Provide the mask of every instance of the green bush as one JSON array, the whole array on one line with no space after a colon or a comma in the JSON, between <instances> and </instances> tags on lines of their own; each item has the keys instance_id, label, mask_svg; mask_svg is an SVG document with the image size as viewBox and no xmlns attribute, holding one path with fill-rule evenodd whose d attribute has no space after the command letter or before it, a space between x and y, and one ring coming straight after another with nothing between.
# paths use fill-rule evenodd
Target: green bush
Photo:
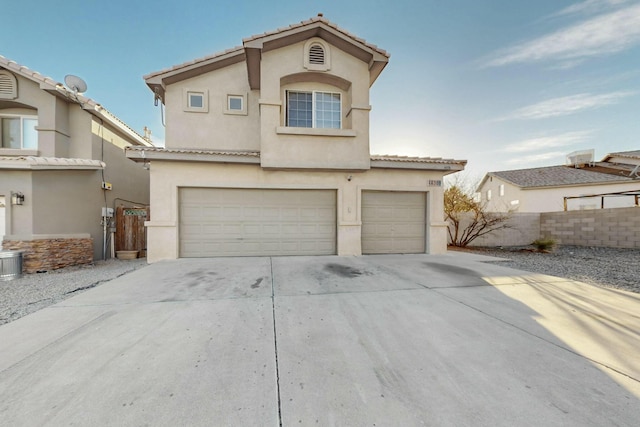
<instances>
[{"instance_id":1,"label":"green bush","mask_svg":"<svg viewBox=\"0 0 640 427\"><path fill-rule=\"evenodd\" d=\"M534 246L539 250L537 251L550 251L556 245L556 241L554 239L548 238L542 238L534 241L532 244Z\"/></svg>"}]
</instances>

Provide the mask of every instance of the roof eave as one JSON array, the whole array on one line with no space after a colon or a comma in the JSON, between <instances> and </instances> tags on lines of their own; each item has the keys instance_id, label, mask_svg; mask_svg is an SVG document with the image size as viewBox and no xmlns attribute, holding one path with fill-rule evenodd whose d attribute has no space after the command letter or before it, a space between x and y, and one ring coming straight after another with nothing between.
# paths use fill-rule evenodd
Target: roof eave
<instances>
[{"instance_id":1,"label":"roof eave","mask_svg":"<svg viewBox=\"0 0 640 427\"><path fill-rule=\"evenodd\" d=\"M222 53L211 56L201 60L196 60L186 64L177 66L167 70L151 73L143 77L147 85L153 92L158 94L164 103L165 88L167 85L191 78L237 63L242 62L245 58L245 51L241 48L234 48Z\"/></svg>"},{"instance_id":2,"label":"roof eave","mask_svg":"<svg viewBox=\"0 0 640 427\"><path fill-rule=\"evenodd\" d=\"M371 160L370 164L371 168L394 169L424 170L437 171L442 171L448 174L458 172L464 170L465 165L461 163L455 162L421 162L385 160Z\"/></svg>"},{"instance_id":3,"label":"roof eave","mask_svg":"<svg viewBox=\"0 0 640 427\"><path fill-rule=\"evenodd\" d=\"M605 185L610 185L631 184L636 183L639 181L631 180L619 180L617 181L608 181L596 182L584 183L562 184L551 185L529 186L519 186L523 190L535 190L555 188L580 187L587 187Z\"/></svg>"},{"instance_id":4,"label":"roof eave","mask_svg":"<svg viewBox=\"0 0 640 427\"><path fill-rule=\"evenodd\" d=\"M64 161L59 164L34 161L27 158L28 159L13 159L8 161L4 160L0 160L0 170L24 170L28 171L33 170L101 170L105 169L106 165L104 162L99 162L83 164L76 164L64 162Z\"/></svg>"},{"instance_id":5,"label":"roof eave","mask_svg":"<svg viewBox=\"0 0 640 427\"><path fill-rule=\"evenodd\" d=\"M384 69L387 66L388 62L388 58L386 61L382 61L376 60L372 61L371 65L370 66L370 86L372 86Z\"/></svg>"},{"instance_id":6,"label":"roof eave","mask_svg":"<svg viewBox=\"0 0 640 427\"><path fill-rule=\"evenodd\" d=\"M198 150L194 150L190 152L186 150L179 152L169 150L165 150L161 148L152 148L148 151L142 147L126 147L125 154L128 159L140 163L145 163L152 160L173 161L205 162L214 163L232 163L255 164L260 164L260 157L251 155L235 154L209 153Z\"/></svg>"}]
</instances>

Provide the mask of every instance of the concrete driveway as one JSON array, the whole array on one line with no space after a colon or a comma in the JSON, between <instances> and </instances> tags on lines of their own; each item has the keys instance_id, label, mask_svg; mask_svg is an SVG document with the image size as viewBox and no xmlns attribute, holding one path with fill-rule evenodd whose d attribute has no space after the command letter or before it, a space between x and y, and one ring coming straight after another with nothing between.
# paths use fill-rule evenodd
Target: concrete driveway
<instances>
[{"instance_id":1,"label":"concrete driveway","mask_svg":"<svg viewBox=\"0 0 640 427\"><path fill-rule=\"evenodd\" d=\"M295 257L194 259L155 263L51 307L0 327L0 419L3 425L79 425L326 426L604 426L637 426L640 415L640 296L479 262L487 258L459 252L440 256Z\"/></svg>"}]
</instances>

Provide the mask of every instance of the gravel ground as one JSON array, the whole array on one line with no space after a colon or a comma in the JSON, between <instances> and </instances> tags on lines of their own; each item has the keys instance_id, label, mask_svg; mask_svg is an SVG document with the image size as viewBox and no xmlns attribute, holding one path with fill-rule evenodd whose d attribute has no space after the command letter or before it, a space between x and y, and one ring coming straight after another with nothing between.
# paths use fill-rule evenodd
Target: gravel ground
<instances>
[{"instance_id":1,"label":"gravel ground","mask_svg":"<svg viewBox=\"0 0 640 427\"><path fill-rule=\"evenodd\" d=\"M640 275L638 275L638 265L640 261L640 250L565 246L560 246L550 253L531 252L531 248L483 248L449 249L459 250L508 259L504 261L498 261L500 265L528 271L566 278L604 287L615 288L640 293ZM111 259L106 261L98 261L90 265L65 268L44 273L26 274L21 278L9 281L0 281L0 325L11 321L66 299L72 296L147 265L146 259L126 260Z\"/></svg>"},{"instance_id":2,"label":"gravel ground","mask_svg":"<svg viewBox=\"0 0 640 427\"><path fill-rule=\"evenodd\" d=\"M145 258L129 260L110 259L106 261L97 261L93 264L81 266L69 267L44 273L24 274L21 278L7 281L0 281L0 325L12 321L53 304L57 303L86 290L147 265Z\"/></svg>"},{"instance_id":3,"label":"gravel ground","mask_svg":"<svg viewBox=\"0 0 640 427\"><path fill-rule=\"evenodd\" d=\"M499 261L500 265L527 271L561 277L603 287L613 288L640 293L640 277L638 267L640 260L640 249L624 249L593 247L560 246L549 253L532 252L532 247L504 248L470 248L462 250L485 255L508 259L508 261Z\"/></svg>"}]
</instances>

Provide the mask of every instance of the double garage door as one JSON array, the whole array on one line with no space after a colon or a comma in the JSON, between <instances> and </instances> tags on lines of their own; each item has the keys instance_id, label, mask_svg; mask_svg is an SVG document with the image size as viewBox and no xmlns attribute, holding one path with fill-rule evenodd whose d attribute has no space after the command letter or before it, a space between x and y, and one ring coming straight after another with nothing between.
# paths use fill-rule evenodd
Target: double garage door
<instances>
[{"instance_id":1,"label":"double garage door","mask_svg":"<svg viewBox=\"0 0 640 427\"><path fill-rule=\"evenodd\" d=\"M323 255L336 253L336 192L332 190L288 190L184 188L180 190L180 257L240 256L285 255Z\"/></svg>"},{"instance_id":2,"label":"double garage door","mask_svg":"<svg viewBox=\"0 0 640 427\"><path fill-rule=\"evenodd\" d=\"M182 188L180 192L180 257L295 255L323 255L336 254L336 190L244 189L200 188ZM425 253L425 193L388 192L362 192L362 253Z\"/></svg>"}]
</instances>

